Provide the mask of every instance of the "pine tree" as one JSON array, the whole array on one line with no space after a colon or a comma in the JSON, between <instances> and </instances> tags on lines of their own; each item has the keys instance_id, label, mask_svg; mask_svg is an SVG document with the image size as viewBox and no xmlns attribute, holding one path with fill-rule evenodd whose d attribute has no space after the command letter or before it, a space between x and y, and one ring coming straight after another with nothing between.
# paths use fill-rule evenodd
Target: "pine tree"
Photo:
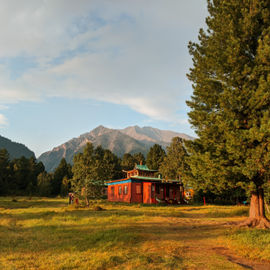
<instances>
[{"instance_id":1,"label":"pine tree","mask_svg":"<svg viewBox=\"0 0 270 270\"><path fill-rule=\"evenodd\" d=\"M134 156L129 153L125 153L123 156L121 163L121 165L124 171L125 170L132 170L134 168L135 164L137 161L134 157Z\"/></svg>"},{"instance_id":2,"label":"pine tree","mask_svg":"<svg viewBox=\"0 0 270 270\"><path fill-rule=\"evenodd\" d=\"M8 193L8 189L10 185L11 176L11 172L9 156L8 151L5 149L0 149L0 195L5 195Z\"/></svg>"},{"instance_id":3,"label":"pine tree","mask_svg":"<svg viewBox=\"0 0 270 270\"><path fill-rule=\"evenodd\" d=\"M141 164L145 164L145 159L144 155L140 152L138 153L133 154L133 158L135 159L135 163L139 164L143 163Z\"/></svg>"},{"instance_id":4,"label":"pine tree","mask_svg":"<svg viewBox=\"0 0 270 270\"><path fill-rule=\"evenodd\" d=\"M65 177L68 179L71 179L72 177L72 170L71 165L66 162L65 158L62 158L59 165L58 166L55 170L53 175L52 186L52 194L55 195L59 195L61 192L61 188L62 182Z\"/></svg>"},{"instance_id":5,"label":"pine tree","mask_svg":"<svg viewBox=\"0 0 270 270\"><path fill-rule=\"evenodd\" d=\"M191 155L190 166L194 176L200 185L218 191L239 186L245 187L251 194L251 201L249 218L245 224L249 226L270 227L269 221L265 218L264 201L264 185L269 179L270 169L270 64L270 0L208 0L209 17L206 19L207 31L200 30L198 43L189 43L189 49L193 59L193 67L188 76L193 83L193 97L187 103L192 110L189 114L190 120L199 138L194 141L188 143L188 150Z\"/></svg>"},{"instance_id":6,"label":"pine tree","mask_svg":"<svg viewBox=\"0 0 270 270\"><path fill-rule=\"evenodd\" d=\"M53 180L52 174L50 174L44 171L39 174L37 178L37 191L40 196L44 196L48 197L52 195L52 178Z\"/></svg>"},{"instance_id":7,"label":"pine tree","mask_svg":"<svg viewBox=\"0 0 270 270\"><path fill-rule=\"evenodd\" d=\"M70 178L69 180L67 176L64 176L63 180L62 181L61 187L60 194L62 197L66 197L68 194L70 187Z\"/></svg>"},{"instance_id":8,"label":"pine tree","mask_svg":"<svg viewBox=\"0 0 270 270\"><path fill-rule=\"evenodd\" d=\"M181 181L186 182L187 182L185 178L186 174L188 174L189 170L189 167L187 163L187 159L188 155L186 149L185 150L183 139L179 137L175 137L174 139L173 137L171 144L167 148L167 155L162 163L160 167L160 172L162 173L163 177L167 177L170 179L179 179L180 176Z\"/></svg>"},{"instance_id":9,"label":"pine tree","mask_svg":"<svg viewBox=\"0 0 270 270\"><path fill-rule=\"evenodd\" d=\"M150 149L147 155L146 163L149 168L149 169L158 170L166 155L166 154L161 145L155 144L150 148Z\"/></svg>"}]
</instances>

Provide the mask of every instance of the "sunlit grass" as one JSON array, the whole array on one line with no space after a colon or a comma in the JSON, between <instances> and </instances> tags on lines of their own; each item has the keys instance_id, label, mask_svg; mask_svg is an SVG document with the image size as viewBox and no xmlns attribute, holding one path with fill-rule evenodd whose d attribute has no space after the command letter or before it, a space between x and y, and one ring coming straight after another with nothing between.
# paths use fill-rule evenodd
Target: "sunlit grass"
<instances>
[{"instance_id":1,"label":"sunlit grass","mask_svg":"<svg viewBox=\"0 0 270 270\"><path fill-rule=\"evenodd\" d=\"M270 260L270 234L269 230L255 229L235 229L228 234L227 245L231 248L248 257L253 259L258 258L264 260ZM269 264L269 270L270 268L270 262Z\"/></svg>"},{"instance_id":2,"label":"sunlit grass","mask_svg":"<svg viewBox=\"0 0 270 270\"><path fill-rule=\"evenodd\" d=\"M247 213L248 208L243 206L148 206L136 204L129 205L125 204L109 203L105 201L96 201L91 205L100 205L105 211L94 211L92 206L88 208L77 208L67 205L67 199L29 198L16 198L16 202L10 198L0 198L0 269L242 269L237 266L212 250L213 246L230 244L234 249L237 245L241 253L241 248L247 247L251 249L257 246L252 242L259 235L252 235L257 230L251 231L230 229L218 225L224 222L243 218ZM266 232L259 244L266 246L266 251L262 254L253 256L266 259L269 255L270 241ZM221 264L223 268L218 268Z\"/></svg>"}]
</instances>

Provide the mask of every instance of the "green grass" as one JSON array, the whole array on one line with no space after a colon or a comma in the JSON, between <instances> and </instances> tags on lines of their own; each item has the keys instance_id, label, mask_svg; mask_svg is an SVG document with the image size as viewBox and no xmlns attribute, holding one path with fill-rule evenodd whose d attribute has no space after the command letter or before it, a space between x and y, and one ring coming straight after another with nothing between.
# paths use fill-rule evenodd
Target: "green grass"
<instances>
[{"instance_id":1,"label":"green grass","mask_svg":"<svg viewBox=\"0 0 270 270\"><path fill-rule=\"evenodd\" d=\"M228 236L227 245L233 249L237 250L242 254L252 259L257 258L264 260L270 260L270 232L267 230L255 229L249 230L251 229L234 229Z\"/></svg>"},{"instance_id":2,"label":"green grass","mask_svg":"<svg viewBox=\"0 0 270 270\"><path fill-rule=\"evenodd\" d=\"M7 197L1 197L0 202L0 269L160 269L244 269L237 265L215 251L214 247L229 247L237 254L259 259L269 259L270 249L269 231L237 229L222 225L227 222L241 220L247 214L248 208L243 206L154 206L134 204L114 203L109 203L105 201L95 201L92 205L100 205L106 211L94 211L93 207L78 209L68 206L66 199L31 198L16 198L17 202ZM250 256L252 249L255 253Z\"/></svg>"}]
</instances>

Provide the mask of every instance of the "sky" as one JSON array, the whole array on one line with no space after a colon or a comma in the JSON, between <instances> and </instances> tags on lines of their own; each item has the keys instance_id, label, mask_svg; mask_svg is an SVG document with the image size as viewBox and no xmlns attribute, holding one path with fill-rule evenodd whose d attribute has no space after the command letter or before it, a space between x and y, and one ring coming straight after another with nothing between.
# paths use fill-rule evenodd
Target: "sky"
<instances>
[{"instance_id":1,"label":"sky","mask_svg":"<svg viewBox=\"0 0 270 270\"><path fill-rule=\"evenodd\" d=\"M192 60L187 47L189 41L196 41L200 27L204 27L207 14L206 0L55 0L0 0L0 135L24 144L36 153L37 158L42 153L51 149L100 125L112 128L122 128L135 125L155 127L195 135L188 121L186 101L192 94L192 86L186 75L192 66Z\"/></svg>"}]
</instances>

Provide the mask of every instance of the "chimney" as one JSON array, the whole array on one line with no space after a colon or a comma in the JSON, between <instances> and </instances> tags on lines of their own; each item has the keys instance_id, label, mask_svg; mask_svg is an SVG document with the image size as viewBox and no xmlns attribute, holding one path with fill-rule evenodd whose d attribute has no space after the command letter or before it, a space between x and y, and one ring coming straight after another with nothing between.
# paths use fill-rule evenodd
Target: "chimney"
<instances>
[{"instance_id":1,"label":"chimney","mask_svg":"<svg viewBox=\"0 0 270 270\"><path fill-rule=\"evenodd\" d=\"M140 162L140 165L144 165L142 163L142 159Z\"/></svg>"}]
</instances>

